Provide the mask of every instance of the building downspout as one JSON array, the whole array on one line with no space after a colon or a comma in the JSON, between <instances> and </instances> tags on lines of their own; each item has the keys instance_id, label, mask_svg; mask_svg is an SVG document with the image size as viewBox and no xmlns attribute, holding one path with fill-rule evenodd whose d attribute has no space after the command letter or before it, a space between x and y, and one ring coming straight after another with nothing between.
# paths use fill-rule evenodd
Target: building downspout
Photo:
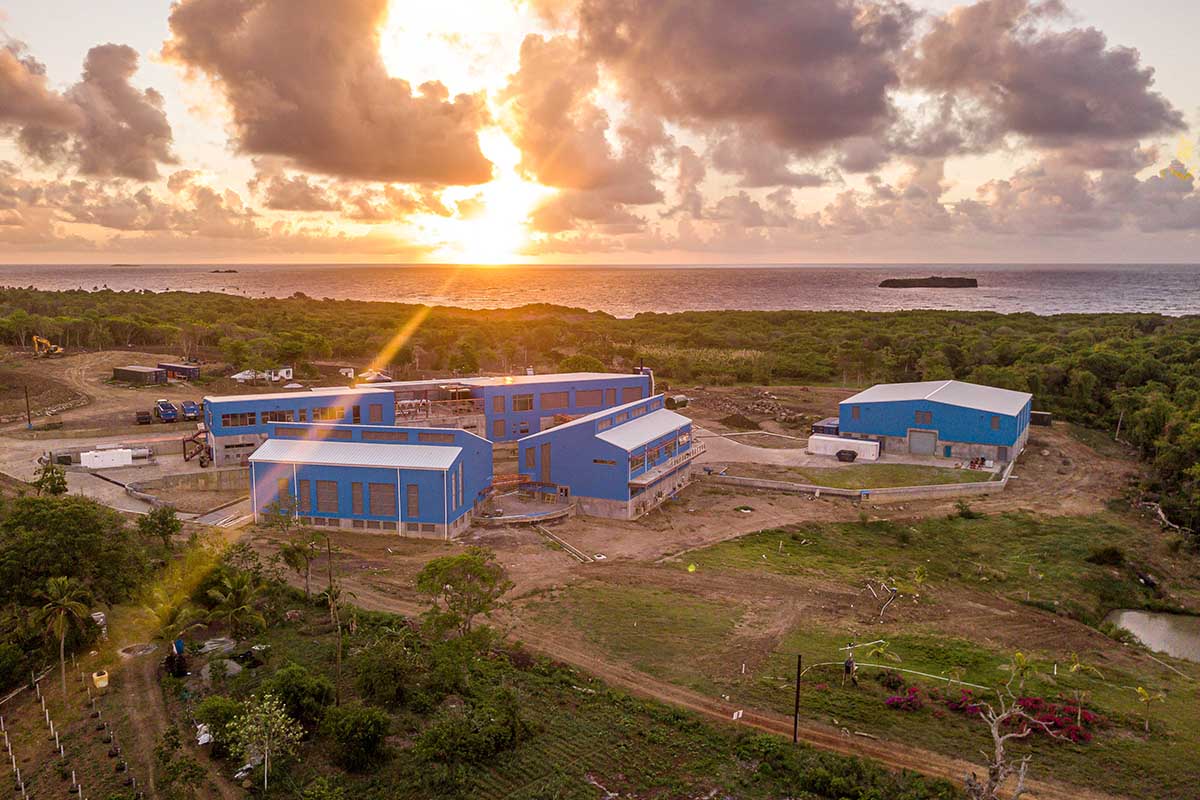
<instances>
[{"instance_id":1,"label":"building downspout","mask_svg":"<svg viewBox=\"0 0 1200 800\"><path fill-rule=\"evenodd\" d=\"M299 519L299 517L301 506L298 490L298 484L296 464L294 462L292 465L293 478L292 491L295 501L293 511L294 519Z\"/></svg>"},{"instance_id":2,"label":"building downspout","mask_svg":"<svg viewBox=\"0 0 1200 800\"><path fill-rule=\"evenodd\" d=\"M443 517L444 535L445 540L449 540L448 515L448 471L443 469L443 505L444 513Z\"/></svg>"},{"instance_id":3,"label":"building downspout","mask_svg":"<svg viewBox=\"0 0 1200 800\"><path fill-rule=\"evenodd\" d=\"M401 469L398 467L396 471L397 478L396 485L397 511L397 529L400 536L404 537L403 516L403 511L401 487Z\"/></svg>"},{"instance_id":4,"label":"building downspout","mask_svg":"<svg viewBox=\"0 0 1200 800\"><path fill-rule=\"evenodd\" d=\"M254 519L255 524L258 525L258 511L256 477L256 464L251 461L250 468L250 478Z\"/></svg>"}]
</instances>

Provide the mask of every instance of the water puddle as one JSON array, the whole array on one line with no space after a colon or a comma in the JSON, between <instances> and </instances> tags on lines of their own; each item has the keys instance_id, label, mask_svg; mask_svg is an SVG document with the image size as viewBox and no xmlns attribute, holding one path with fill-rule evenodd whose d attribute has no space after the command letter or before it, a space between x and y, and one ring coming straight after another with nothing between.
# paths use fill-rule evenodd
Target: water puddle
<instances>
[{"instance_id":1,"label":"water puddle","mask_svg":"<svg viewBox=\"0 0 1200 800\"><path fill-rule=\"evenodd\" d=\"M1106 617L1106 621L1130 631L1140 642L1153 650L1163 652L1176 657L1200 662L1200 616L1194 616L1136 610L1115 610Z\"/></svg>"}]
</instances>

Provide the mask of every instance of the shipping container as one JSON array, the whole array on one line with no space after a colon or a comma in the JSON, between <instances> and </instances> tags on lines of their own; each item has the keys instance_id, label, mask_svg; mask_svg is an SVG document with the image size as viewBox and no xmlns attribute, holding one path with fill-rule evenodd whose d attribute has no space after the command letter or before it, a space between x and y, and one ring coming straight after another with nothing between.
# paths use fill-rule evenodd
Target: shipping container
<instances>
[{"instance_id":1,"label":"shipping container","mask_svg":"<svg viewBox=\"0 0 1200 800\"><path fill-rule=\"evenodd\" d=\"M861 460L872 461L879 460L879 445L878 441L868 440L852 439L823 435L814 435L809 437L806 452L812 454L834 456L841 450L850 450L856 452Z\"/></svg>"}]
</instances>

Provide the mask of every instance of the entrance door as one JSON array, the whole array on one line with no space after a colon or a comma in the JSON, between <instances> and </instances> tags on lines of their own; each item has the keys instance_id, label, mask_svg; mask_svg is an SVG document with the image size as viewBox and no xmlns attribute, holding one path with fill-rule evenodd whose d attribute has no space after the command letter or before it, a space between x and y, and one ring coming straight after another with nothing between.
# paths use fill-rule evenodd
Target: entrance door
<instances>
[{"instance_id":1,"label":"entrance door","mask_svg":"<svg viewBox=\"0 0 1200 800\"><path fill-rule=\"evenodd\" d=\"M923 455L934 455L937 440L937 433L934 431L925 431L911 430L908 437L909 451L912 454Z\"/></svg>"},{"instance_id":2,"label":"entrance door","mask_svg":"<svg viewBox=\"0 0 1200 800\"><path fill-rule=\"evenodd\" d=\"M997 447L997 460L1001 462L1008 462L1008 447L1004 446Z\"/></svg>"},{"instance_id":3,"label":"entrance door","mask_svg":"<svg viewBox=\"0 0 1200 800\"><path fill-rule=\"evenodd\" d=\"M551 447L550 443L542 443L540 447L540 480L544 483L551 483Z\"/></svg>"}]
</instances>

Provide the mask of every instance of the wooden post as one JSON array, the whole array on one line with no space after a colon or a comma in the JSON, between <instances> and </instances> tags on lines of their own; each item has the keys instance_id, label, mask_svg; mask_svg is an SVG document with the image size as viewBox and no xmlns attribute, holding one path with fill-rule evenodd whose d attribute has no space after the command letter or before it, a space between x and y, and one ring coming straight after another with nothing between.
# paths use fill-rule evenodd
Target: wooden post
<instances>
[{"instance_id":1,"label":"wooden post","mask_svg":"<svg viewBox=\"0 0 1200 800\"><path fill-rule=\"evenodd\" d=\"M27 429L32 430L31 409L27 383L24 387L25 400L27 419Z\"/></svg>"},{"instance_id":2,"label":"wooden post","mask_svg":"<svg viewBox=\"0 0 1200 800\"><path fill-rule=\"evenodd\" d=\"M799 710L800 700L800 684L802 669L802 655L797 653L796 681L795 688L794 715L793 726L793 743L798 743Z\"/></svg>"}]
</instances>

